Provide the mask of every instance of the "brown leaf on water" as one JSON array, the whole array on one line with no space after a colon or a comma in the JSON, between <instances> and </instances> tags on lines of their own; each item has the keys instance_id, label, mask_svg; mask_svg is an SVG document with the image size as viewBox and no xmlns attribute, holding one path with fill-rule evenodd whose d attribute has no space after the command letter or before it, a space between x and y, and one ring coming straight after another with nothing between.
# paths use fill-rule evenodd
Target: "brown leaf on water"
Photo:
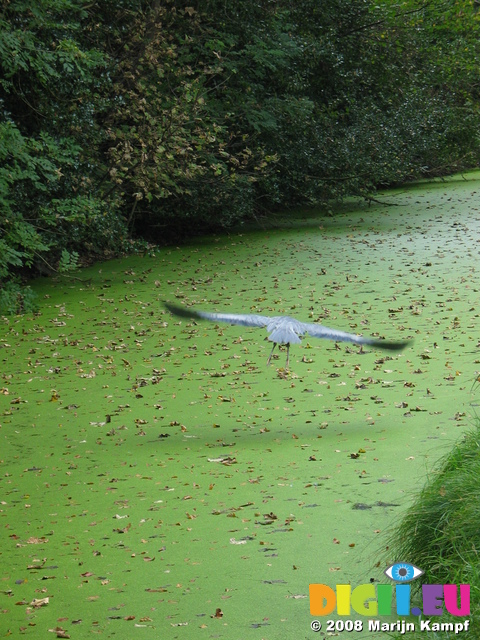
<instances>
[{"instance_id":1,"label":"brown leaf on water","mask_svg":"<svg viewBox=\"0 0 480 640\"><path fill-rule=\"evenodd\" d=\"M60 638L69 638L71 637L67 632L66 630L60 627L56 627L48 630L50 631L48 632L56 633L57 637Z\"/></svg>"},{"instance_id":2,"label":"brown leaf on water","mask_svg":"<svg viewBox=\"0 0 480 640\"><path fill-rule=\"evenodd\" d=\"M44 558L40 560L34 558L33 562L38 564L32 564L27 566L27 569L30 570L35 569L39 569L43 567L45 565L47 558Z\"/></svg>"},{"instance_id":3,"label":"brown leaf on water","mask_svg":"<svg viewBox=\"0 0 480 640\"><path fill-rule=\"evenodd\" d=\"M34 606L32 607L37 608L48 605L49 603L49 597L45 597L46 598L37 599L35 598L30 602L30 606Z\"/></svg>"},{"instance_id":4,"label":"brown leaf on water","mask_svg":"<svg viewBox=\"0 0 480 640\"><path fill-rule=\"evenodd\" d=\"M211 458L207 458L208 462L216 462L226 465L224 466L229 466L235 464L237 464L237 461L235 457L231 457L229 456L227 457Z\"/></svg>"},{"instance_id":5,"label":"brown leaf on water","mask_svg":"<svg viewBox=\"0 0 480 640\"><path fill-rule=\"evenodd\" d=\"M35 537L31 537L25 542L28 544L40 544L47 543L48 541L48 539L44 537L39 537L41 538Z\"/></svg>"},{"instance_id":6,"label":"brown leaf on water","mask_svg":"<svg viewBox=\"0 0 480 640\"><path fill-rule=\"evenodd\" d=\"M224 614L223 615L223 611L219 608L217 608L214 614L209 617L214 618L222 618Z\"/></svg>"},{"instance_id":7,"label":"brown leaf on water","mask_svg":"<svg viewBox=\"0 0 480 640\"><path fill-rule=\"evenodd\" d=\"M272 512L265 514L263 514L263 517L267 520L275 520L278 518L277 515Z\"/></svg>"}]
</instances>

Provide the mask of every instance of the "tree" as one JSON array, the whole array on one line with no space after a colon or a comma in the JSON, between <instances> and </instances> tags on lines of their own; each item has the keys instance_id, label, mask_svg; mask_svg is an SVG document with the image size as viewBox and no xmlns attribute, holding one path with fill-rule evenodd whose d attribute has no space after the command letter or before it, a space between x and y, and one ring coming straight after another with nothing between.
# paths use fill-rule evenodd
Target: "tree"
<instances>
[{"instance_id":1,"label":"tree","mask_svg":"<svg viewBox=\"0 0 480 640\"><path fill-rule=\"evenodd\" d=\"M420 176L438 175L477 164L480 155L478 93L479 15L475 0L405 0L398 2L363 0L239 0L233 4L218 0L122 0L88 3L84 0L42 0L33 4L18 0L0 0L0 305L19 309L25 302L14 279L26 273L71 269L85 256L103 256L131 248L138 239L162 241L238 224L260 212L303 203L323 204L351 195L368 195L379 185L395 184Z\"/></svg>"}]
</instances>

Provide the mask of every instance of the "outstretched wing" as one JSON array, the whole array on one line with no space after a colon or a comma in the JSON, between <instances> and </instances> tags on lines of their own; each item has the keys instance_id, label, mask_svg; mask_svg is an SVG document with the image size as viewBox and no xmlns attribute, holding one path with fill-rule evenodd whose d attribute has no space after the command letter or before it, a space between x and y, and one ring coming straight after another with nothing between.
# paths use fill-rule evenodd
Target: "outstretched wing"
<instances>
[{"instance_id":1,"label":"outstretched wing","mask_svg":"<svg viewBox=\"0 0 480 640\"><path fill-rule=\"evenodd\" d=\"M239 314L217 313L206 312L178 306L165 302L164 305L172 314L182 317L194 319L203 319L218 322L223 322L242 326L253 327L265 327L271 319L271 317L252 314Z\"/></svg>"},{"instance_id":2,"label":"outstretched wing","mask_svg":"<svg viewBox=\"0 0 480 640\"><path fill-rule=\"evenodd\" d=\"M322 325L310 323L303 323L306 332L313 337L326 339L343 342L351 342L357 344L366 344L381 349L395 351L399 351L405 348L411 341L389 341L365 337L329 328Z\"/></svg>"}]
</instances>

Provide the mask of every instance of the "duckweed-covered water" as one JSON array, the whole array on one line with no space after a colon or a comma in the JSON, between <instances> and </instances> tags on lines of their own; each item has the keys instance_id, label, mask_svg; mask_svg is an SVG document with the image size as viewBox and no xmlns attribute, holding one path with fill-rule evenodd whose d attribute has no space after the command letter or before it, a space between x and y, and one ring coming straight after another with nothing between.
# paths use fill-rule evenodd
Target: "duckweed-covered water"
<instances>
[{"instance_id":1,"label":"duckweed-covered water","mask_svg":"<svg viewBox=\"0 0 480 640\"><path fill-rule=\"evenodd\" d=\"M385 205L353 204L335 218L315 217L314 212L298 213L282 228L213 238L188 246L159 249L150 255L98 264L68 277L35 281L41 309L36 316L3 318L0 333L0 637L143 638L255 640L326 637L326 628L315 634L310 628L309 583L357 584L383 580L389 533L437 461L470 424L476 398L471 389L478 370L479 316L480 176L472 175L384 194ZM284 371L285 351L265 367L271 346L263 330L178 320L162 308L163 299L208 310L290 315L348 331L394 339L415 339L403 353L393 355L308 338L291 349L291 372ZM366 630L355 637L375 637Z\"/></svg>"}]
</instances>

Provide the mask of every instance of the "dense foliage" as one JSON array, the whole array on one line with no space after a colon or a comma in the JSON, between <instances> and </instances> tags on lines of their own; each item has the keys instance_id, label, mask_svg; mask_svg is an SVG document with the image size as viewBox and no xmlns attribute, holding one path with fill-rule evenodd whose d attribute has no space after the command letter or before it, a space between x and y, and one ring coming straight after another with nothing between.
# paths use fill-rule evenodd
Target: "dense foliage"
<instances>
[{"instance_id":1,"label":"dense foliage","mask_svg":"<svg viewBox=\"0 0 480 640\"><path fill-rule=\"evenodd\" d=\"M84 255L109 255L132 247L132 239L159 240L185 237L205 230L226 227L277 207L305 203L323 203L350 195L367 195L380 185L395 184L413 177L437 175L475 165L480 154L478 89L479 15L475 0L404 1L340 0L251 0L223 1L88 0L0 0L0 307L18 309L28 301L14 280L28 273L72 269Z\"/></svg>"}]
</instances>

